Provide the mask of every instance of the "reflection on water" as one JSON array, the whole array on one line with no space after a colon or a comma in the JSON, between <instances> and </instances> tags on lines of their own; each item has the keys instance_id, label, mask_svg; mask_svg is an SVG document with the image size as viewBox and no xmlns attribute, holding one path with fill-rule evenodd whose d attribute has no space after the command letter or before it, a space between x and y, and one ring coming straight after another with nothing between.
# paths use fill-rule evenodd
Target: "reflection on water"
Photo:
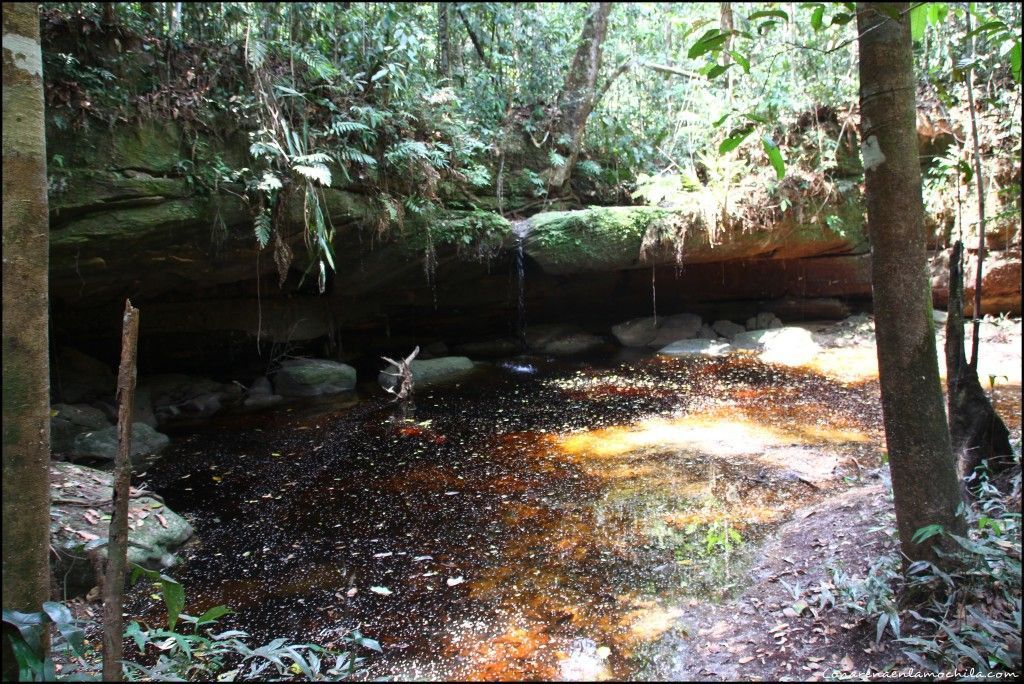
<instances>
[{"instance_id":1,"label":"reflection on water","mask_svg":"<svg viewBox=\"0 0 1024 684\"><path fill-rule=\"evenodd\" d=\"M146 477L172 508L193 518L200 541L177 575L187 589L189 613L226 603L239 611L223 621L261 638L283 636L329 644L355 628L380 641L385 653L372 659L368 676L444 679L624 678L636 671L631 656L670 626L689 600L726 597L741 584L749 544L796 507L813 501L862 466L876 466L881 424L874 385L849 386L802 371L773 367L748 359L691 360L650 358L602 366L544 362L499 364L484 378L418 394L415 415L407 421L393 419L389 404L366 402L354 408L322 403L318 408L271 413L182 437ZM137 590L129 608L139 614L159 614L145 591Z\"/></svg>"}]
</instances>

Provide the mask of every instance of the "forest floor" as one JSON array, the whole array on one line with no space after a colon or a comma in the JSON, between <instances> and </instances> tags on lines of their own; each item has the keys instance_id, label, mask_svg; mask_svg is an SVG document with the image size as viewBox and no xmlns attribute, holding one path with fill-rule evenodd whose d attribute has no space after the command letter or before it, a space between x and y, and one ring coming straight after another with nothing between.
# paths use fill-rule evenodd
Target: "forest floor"
<instances>
[{"instance_id":1,"label":"forest floor","mask_svg":"<svg viewBox=\"0 0 1024 684\"><path fill-rule=\"evenodd\" d=\"M797 681L891 679L895 672L923 676L888 633L876 641L876 618L867 619L833 607L822 597L836 592L831 570L838 570L849 577L864 578L879 559L896 553L895 520L887 465L861 473L860 484L798 511L765 542L749 572L749 586L740 596L720 604L694 602L683 617L654 648L647 674L655 679L690 681ZM1021 319L989 317L981 326L979 376L984 386L991 382L993 403L1009 427L1018 450L1021 437ZM868 316L855 316L838 323L806 324L824 350L811 364L815 371L853 383L877 379L873 322ZM941 371L945 330L937 321L937 340ZM1010 506L1020 511L1020 492ZM971 327L967 326L968 346Z\"/></svg>"}]
</instances>

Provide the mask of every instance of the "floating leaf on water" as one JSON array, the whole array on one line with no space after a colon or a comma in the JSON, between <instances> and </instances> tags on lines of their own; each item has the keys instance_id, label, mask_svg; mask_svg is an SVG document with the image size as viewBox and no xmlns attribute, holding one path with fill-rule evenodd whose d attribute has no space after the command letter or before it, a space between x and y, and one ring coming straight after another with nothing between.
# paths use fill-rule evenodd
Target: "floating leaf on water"
<instances>
[{"instance_id":1,"label":"floating leaf on water","mask_svg":"<svg viewBox=\"0 0 1024 684\"><path fill-rule=\"evenodd\" d=\"M373 558L384 558L389 557L393 555L393 552L383 552L379 553L373 554Z\"/></svg>"},{"instance_id":2,"label":"floating leaf on water","mask_svg":"<svg viewBox=\"0 0 1024 684\"><path fill-rule=\"evenodd\" d=\"M465 581L463 577L459 576L460 577L448 578L446 582L449 587L457 586Z\"/></svg>"},{"instance_id":3,"label":"floating leaf on water","mask_svg":"<svg viewBox=\"0 0 1024 684\"><path fill-rule=\"evenodd\" d=\"M380 586L374 586L370 588L371 592L381 595L386 596L391 595L393 592L386 587Z\"/></svg>"},{"instance_id":4,"label":"floating leaf on water","mask_svg":"<svg viewBox=\"0 0 1024 684\"><path fill-rule=\"evenodd\" d=\"M417 556L413 558L414 563L415 562L420 562L428 560L433 560L433 557L429 555L423 555L421 556Z\"/></svg>"},{"instance_id":5,"label":"floating leaf on water","mask_svg":"<svg viewBox=\"0 0 1024 684\"><path fill-rule=\"evenodd\" d=\"M352 587L346 592L346 596L349 597L353 597L358 593L358 589L356 587Z\"/></svg>"}]
</instances>

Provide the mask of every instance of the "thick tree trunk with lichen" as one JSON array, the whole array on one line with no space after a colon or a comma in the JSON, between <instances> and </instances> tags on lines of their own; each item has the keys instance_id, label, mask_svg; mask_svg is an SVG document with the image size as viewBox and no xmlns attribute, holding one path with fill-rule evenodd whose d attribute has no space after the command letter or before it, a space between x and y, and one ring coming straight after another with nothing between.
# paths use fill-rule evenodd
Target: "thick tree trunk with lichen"
<instances>
[{"instance_id":1,"label":"thick tree trunk with lichen","mask_svg":"<svg viewBox=\"0 0 1024 684\"><path fill-rule=\"evenodd\" d=\"M565 161L560 165L551 167L547 172L548 186L556 190L564 186L579 155L585 130L586 121L596 102L596 84L602 61L602 47L607 32L608 18L613 3L591 3L579 44L558 101L558 115L551 128L553 142L555 149Z\"/></svg>"},{"instance_id":2,"label":"thick tree trunk with lichen","mask_svg":"<svg viewBox=\"0 0 1024 684\"><path fill-rule=\"evenodd\" d=\"M857 9L860 55L860 98L862 117L862 148L872 259L872 281L883 414L901 548L907 561L928 560L944 566L950 562L934 552L935 538L915 544L912 536L922 527L936 524L962 535L965 523L957 515L961 497L944 407L938 369L925 246L922 193L915 124L915 89L908 3L859 3Z\"/></svg>"},{"instance_id":3,"label":"thick tree trunk with lichen","mask_svg":"<svg viewBox=\"0 0 1024 684\"><path fill-rule=\"evenodd\" d=\"M984 460L988 459L993 471L999 471L998 466L1006 463L997 462L998 456L1012 456L1008 429L993 408L978 379L976 366L969 363L966 358L963 307L963 243L958 240L954 246L950 261L949 295L945 350L947 369L947 398L951 440L961 476L968 476Z\"/></svg>"},{"instance_id":4,"label":"thick tree trunk with lichen","mask_svg":"<svg viewBox=\"0 0 1024 684\"><path fill-rule=\"evenodd\" d=\"M3 258L3 523L3 608L26 612L38 612L50 593L49 550L49 460L50 454L48 336L48 214L42 68L37 3L3 3L3 215L2 236ZM13 664L5 638L3 671L6 680Z\"/></svg>"}]
</instances>

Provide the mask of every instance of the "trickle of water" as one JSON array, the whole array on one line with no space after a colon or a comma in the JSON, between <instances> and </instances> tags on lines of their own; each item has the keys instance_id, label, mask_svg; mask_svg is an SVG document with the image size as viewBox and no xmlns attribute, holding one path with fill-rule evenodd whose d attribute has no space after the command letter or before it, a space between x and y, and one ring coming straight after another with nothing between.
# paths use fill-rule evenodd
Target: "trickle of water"
<instances>
[{"instance_id":1,"label":"trickle of water","mask_svg":"<svg viewBox=\"0 0 1024 684\"><path fill-rule=\"evenodd\" d=\"M516 255L515 259L517 290L517 302L516 335L522 350L527 349L526 336L525 299L525 271L524 242L529 230L529 220L520 220L512 223L513 232L516 236Z\"/></svg>"}]
</instances>

